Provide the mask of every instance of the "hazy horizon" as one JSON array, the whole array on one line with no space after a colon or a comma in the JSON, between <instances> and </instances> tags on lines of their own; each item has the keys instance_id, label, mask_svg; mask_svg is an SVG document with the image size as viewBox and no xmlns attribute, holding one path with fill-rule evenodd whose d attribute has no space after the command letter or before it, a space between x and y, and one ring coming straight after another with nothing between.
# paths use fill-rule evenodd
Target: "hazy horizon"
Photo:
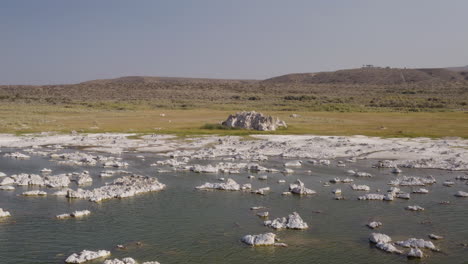
<instances>
[{"instance_id":1,"label":"hazy horizon","mask_svg":"<svg viewBox=\"0 0 468 264\"><path fill-rule=\"evenodd\" d=\"M423 68L464 66L468 64L468 31L466 24L467 1L457 0L446 1L426 0L405 1L401 0L383 2L368 0L294 1L266 0L223 2L214 0L188 1L124 1L120 0L104 1L15 0L1 2L0 7L0 30L2 34L0 45L0 84L63 84L127 76L151 76L232 79L262 79L290 73L329 71L350 68L357 68L364 64L371 64L382 67Z\"/></svg>"}]
</instances>

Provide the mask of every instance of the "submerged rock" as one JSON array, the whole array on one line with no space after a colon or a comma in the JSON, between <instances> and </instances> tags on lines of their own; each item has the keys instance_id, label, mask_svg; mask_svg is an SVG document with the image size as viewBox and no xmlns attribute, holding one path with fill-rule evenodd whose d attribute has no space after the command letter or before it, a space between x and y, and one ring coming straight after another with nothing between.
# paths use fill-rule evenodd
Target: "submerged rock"
<instances>
[{"instance_id":1,"label":"submerged rock","mask_svg":"<svg viewBox=\"0 0 468 264\"><path fill-rule=\"evenodd\" d=\"M416 205L412 206L408 206L405 208L406 210L415 211L424 211L425 209L423 207Z\"/></svg>"},{"instance_id":2,"label":"submerged rock","mask_svg":"<svg viewBox=\"0 0 468 264\"><path fill-rule=\"evenodd\" d=\"M221 124L228 127L245 129L263 131L275 131L278 127L283 127L288 128L285 122L275 117L263 115L262 113L258 113L254 111L249 112L239 112L234 115L231 115Z\"/></svg>"},{"instance_id":3,"label":"submerged rock","mask_svg":"<svg viewBox=\"0 0 468 264\"><path fill-rule=\"evenodd\" d=\"M47 194L46 192L38 190L35 190L31 191L27 191L22 193L23 196L46 196Z\"/></svg>"},{"instance_id":4,"label":"submerged rock","mask_svg":"<svg viewBox=\"0 0 468 264\"><path fill-rule=\"evenodd\" d=\"M93 251L88 250L84 250L79 253L74 253L68 257L65 261L67 263L84 263L84 262L104 257L111 255L110 251L103 250Z\"/></svg>"},{"instance_id":5,"label":"submerged rock","mask_svg":"<svg viewBox=\"0 0 468 264\"><path fill-rule=\"evenodd\" d=\"M429 190L423 188L419 188L419 189L414 190L411 192L418 194L425 194L429 193Z\"/></svg>"},{"instance_id":6,"label":"submerged rock","mask_svg":"<svg viewBox=\"0 0 468 264\"><path fill-rule=\"evenodd\" d=\"M92 213L88 210L83 210L81 211L75 211L69 214L61 214L56 216L56 218L61 219L63 219L73 217L77 218L89 215Z\"/></svg>"},{"instance_id":7,"label":"submerged rock","mask_svg":"<svg viewBox=\"0 0 468 264\"><path fill-rule=\"evenodd\" d=\"M429 238L434 240L438 240L443 239L443 236L441 236L433 234L429 234Z\"/></svg>"},{"instance_id":8,"label":"submerged rock","mask_svg":"<svg viewBox=\"0 0 468 264\"><path fill-rule=\"evenodd\" d=\"M265 188L260 188L256 190L253 190L252 193L263 195L264 195L270 191L270 187L263 187Z\"/></svg>"}]
</instances>

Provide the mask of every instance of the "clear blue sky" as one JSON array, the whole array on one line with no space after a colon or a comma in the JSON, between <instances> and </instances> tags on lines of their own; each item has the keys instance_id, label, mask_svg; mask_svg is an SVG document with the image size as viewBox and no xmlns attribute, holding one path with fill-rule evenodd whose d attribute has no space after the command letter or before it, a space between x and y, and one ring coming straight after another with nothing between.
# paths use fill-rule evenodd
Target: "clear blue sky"
<instances>
[{"instance_id":1,"label":"clear blue sky","mask_svg":"<svg viewBox=\"0 0 468 264\"><path fill-rule=\"evenodd\" d=\"M320 1L306 0L165 0L1 0L0 7L0 84L24 84L73 83L87 80L132 75L258 79L294 72L313 72L359 67L363 64L397 67L439 67L468 65L468 0L324 0Z\"/></svg>"}]
</instances>

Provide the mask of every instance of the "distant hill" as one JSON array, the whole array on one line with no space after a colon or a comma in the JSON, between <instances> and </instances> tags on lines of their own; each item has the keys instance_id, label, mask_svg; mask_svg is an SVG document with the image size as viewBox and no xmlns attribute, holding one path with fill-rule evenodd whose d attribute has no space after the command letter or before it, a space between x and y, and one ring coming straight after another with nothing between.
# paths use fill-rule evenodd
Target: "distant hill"
<instances>
[{"instance_id":1,"label":"distant hill","mask_svg":"<svg viewBox=\"0 0 468 264\"><path fill-rule=\"evenodd\" d=\"M103 79L93 80L80 83L83 84L98 84L102 85L107 84L140 84L163 83L198 83L196 84L203 83L236 83L251 82L254 80L230 79L223 79L201 78L196 78L174 77L164 77L142 76L126 76L112 79Z\"/></svg>"},{"instance_id":2,"label":"distant hill","mask_svg":"<svg viewBox=\"0 0 468 264\"><path fill-rule=\"evenodd\" d=\"M111 79L92 80L76 84L28 86L22 85L0 85L0 105L6 103L65 105L70 108L81 107L116 110L135 109L139 107L154 108L183 109L209 108L242 110L249 109L258 109L296 111L303 110L312 111L364 111L377 108L400 110L422 111L438 109L468 109L468 72L458 68L409 69L366 67L358 69L348 69L331 72L305 73L294 73L263 80L245 80L136 76L128 76Z\"/></svg>"},{"instance_id":3,"label":"distant hill","mask_svg":"<svg viewBox=\"0 0 468 264\"><path fill-rule=\"evenodd\" d=\"M397 85L411 83L424 83L464 81L468 81L468 72L451 70L442 68L412 69L387 68L373 67L367 67L365 68L340 70L332 72L304 73L294 73L271 78L263 81L265 83L287 83L310 84L361 84L384 85Z\"/></svg>"},{"instance_id":4,"label":"distant hill","mask_svg":"<svg viewBox=\"0 0 468 264\"><path fill-rule=\"evenodd\" d=\"M468 72L468 64L467 66L455 67L449 67L444 69L446 69L450 71L463 72Z\"/></svg>"}]
</instances>

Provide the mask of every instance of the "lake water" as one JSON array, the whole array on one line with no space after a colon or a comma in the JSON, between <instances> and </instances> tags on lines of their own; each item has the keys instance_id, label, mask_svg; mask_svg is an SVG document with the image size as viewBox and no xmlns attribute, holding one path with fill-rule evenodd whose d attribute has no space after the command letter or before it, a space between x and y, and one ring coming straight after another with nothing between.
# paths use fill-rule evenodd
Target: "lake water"
<instances>
[{"instance_id":1,"label":"lake water","mask_svg":"<svg viewBox=\"0 0 468 264\"><path fill-rule=\"evenodd\" d=\"M286 176L278 173L259 173L269 177L267 181L246 178L250 173L229 175L182 172L158 173L150 164L165 158L152 154L143 153L147 160L142 160L130 153L121 157L130 164L127 170L138 174L155 177L168 186L166 190L123 199L113 199L99 203L53 196L41 197L24 197L19 194L38 187L16 187L16 191L0 191L0 207L10 212L12 217L0 220L0 263L63 263L64 259L71 254L86 249L93 250L104 249L112 251L112 258L132 257L138 261L156 260L162 263L423 263L468 263L468 248L461 245L468 242L468 199L458 198L453 195L457 190L468 191L468 185L453 178L464 173L438 170L403 169L403 174L409 176L420 176L433 175L438 181L436 185L426 187L430 194L412 194L410 200L396 199L392 202L378 201L358 201L357 197L365 193L351 190L347 184L334 184L324 188L323 183L335 177L346 177L346 170L355 169L372 173L373 178L354 178L356 184L365 184L371 186L371 193L380 188L384 193L390 187L386 184L396 177L387 169L371 169L372 160L363 160L356 163L348 163L346 167L337 167L334 160L329 167L306 164L291 175ZM443 235L445 239L433 242L442 252L424 251L427 257L422 260L409 260L404 256L386 253L369 244L368 238L371 232L380 232L390 235L394 241L415 237L429 240L428 234ZM13 150L3 148L0 160L0 171L9 175L17 173L38 173L43 167L51 168L54 174L88 170L95 180L91 187L99 186L117 177L101 179L98 175L104 168L92 167L59 165L45 157L32 156L30 160L15 160L3 157L3 153ZM292 230L276 231L263 226L263 219L257 217L256 212L249 209L253 206L267 206L271 218L286 216L296 210L308 224L310 229L304 231ZM205 182L217 182L219 177L232 178L239 183L252 183L254 189L270 186L272 191L264 196L244 192L200 191L193 188ZM266 247L252 248L241 243L240 238L247 234L259 234L273 231L288 247ZM295 179L301 179L307 187L317 191L317 195L305 197L281 195ZM79 219L56 220L55 215L85 209L92 211L90 216ZM259 164L268 167L283 168L284 159L273 159ZM382 227L374 231L364 226L373 219L383 223ZM346 200L334 200L331 190L340 187ZM407 205L419 205L427 209L422 212L411 212L404 209ZM443 180L452 180L456 182L454 187L442 187ZM219 161L192 161L199 164L214 163ZM127 245L127 250L116 249L117 244ZM277 184L278 179L285 179L287 184ZM41 188L50 194L55 190L48 188ZM411 191L411 187L400 187L405 191ZM451 201L448 205L439 204L442 201ZM103 263L103 259L87 263ZM73 182L70 188L77 188Z\"/></svg>"}]
</instances>

